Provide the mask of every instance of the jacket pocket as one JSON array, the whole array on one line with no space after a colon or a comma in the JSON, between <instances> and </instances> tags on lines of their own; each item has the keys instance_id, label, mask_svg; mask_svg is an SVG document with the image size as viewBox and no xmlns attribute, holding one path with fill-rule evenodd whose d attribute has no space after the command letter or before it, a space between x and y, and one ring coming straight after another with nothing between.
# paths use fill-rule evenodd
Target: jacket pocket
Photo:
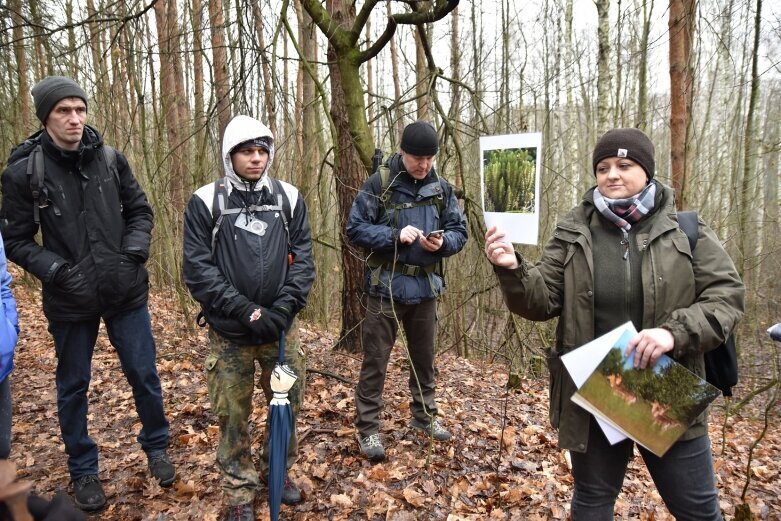
<instances>
[{"instance_id":1,"label":"jacket pocket","mask_svg":"<svg viewBox=\"0 0 781 521\"><path fill-rule=\"evenodd\" d=\"M221 368L222 364L220 358L217 354L212 353L208 355L205 361L205 365L207 381L207 386L212 412L218 416L227 416L228 406L225 395L222 391L221 372Z\"/></svg>"},{"instance_id":2,"label":"jacket pocket","mask_svg":"<svg viewBox=\"0 0 781 521\"><path fill-rule=\"evenodd\" d=\"M147 284L147 275L145 270L141 264L131 256L120 254L117 258L115 274L115 284L113 288L107 288L108 292L113 296L109 299L118 305L123 303L126 298L135 296L141 286L145 292Z\"/></svg>"},{"instance_id":3,"label":"jacket pocket","mask_svg":"<svg viewBox=\"0 0 781 521\"><path fill-rule=\"evenodd\" d=\"M561 408L563 372L564 368L560 357L553 353L547 353L547 362L549 373L549 416L552 427L557 428L559 427Z\"/></svg>"},{"instance_id":4,"label":"jacket pocket","mask_svg":"<svg viewBox=\"0 0 781 521\"><path fill-rule=\"evenodd\" d=\"M96 279L95 266L91 256L87 256L74 266L66 269L64 276L58 276L60 283L52 283L47 285L54 306L58 309L73 309L77 308L90 309L95 307L97 303Z\"/></svg>"}]
</instances>

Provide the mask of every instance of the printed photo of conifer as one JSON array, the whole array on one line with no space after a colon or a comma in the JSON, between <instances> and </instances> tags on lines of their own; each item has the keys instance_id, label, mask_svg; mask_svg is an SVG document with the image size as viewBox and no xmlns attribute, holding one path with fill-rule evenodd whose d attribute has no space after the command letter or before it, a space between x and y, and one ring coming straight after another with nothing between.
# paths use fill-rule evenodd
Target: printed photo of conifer
<instances>
[{"instance_id":1,"label":"printed photo of conifer","mask_svg":"<svg viewBox=\"0 0 781 521\"><path fill-rule=\"evenodd\" d=\"M483 155L485 192L484 196L485 212L535 213L535 205L536 158L537 148L509 148L503 149L485 150Z\"/></svg>"}]
</instances>

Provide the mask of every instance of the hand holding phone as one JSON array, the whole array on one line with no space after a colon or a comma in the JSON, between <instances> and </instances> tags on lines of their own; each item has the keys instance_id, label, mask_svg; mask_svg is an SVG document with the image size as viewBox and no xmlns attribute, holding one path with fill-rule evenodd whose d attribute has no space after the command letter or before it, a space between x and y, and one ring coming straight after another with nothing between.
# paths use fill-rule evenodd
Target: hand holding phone
<instances>
[{"instance_id":1,"label":"hand holding phone","mask_svg":"<svg viewBox=\"0 0 781 521\"><path fill-rule=\"evenodd\" d=\"M429 232L426 236L426 240L430 240L433 238L439 238L443 236L444 230L436 230Z\"/></svg>"}]
</instances>

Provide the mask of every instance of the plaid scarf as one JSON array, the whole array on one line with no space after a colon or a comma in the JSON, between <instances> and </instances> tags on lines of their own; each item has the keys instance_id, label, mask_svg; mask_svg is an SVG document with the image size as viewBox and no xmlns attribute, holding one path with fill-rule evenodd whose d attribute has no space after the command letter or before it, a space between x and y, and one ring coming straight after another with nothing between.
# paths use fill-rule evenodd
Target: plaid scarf
<instances>
[{"instance_id":1,"label":"plaid scarf","mask_svg":"<svg viewBox=\"0 0 781 521\"><path fill-rule=\"evenodd\" d=\"M627 232L631 229L632 224L636 223L644 216L651 212L655 206L656 183L652 181L637 195L629 198L621 199L613 199L605 197L600 193L598 188L595 189L593 196L594 204L603 216Z\"/></svg>"}]
</instances>

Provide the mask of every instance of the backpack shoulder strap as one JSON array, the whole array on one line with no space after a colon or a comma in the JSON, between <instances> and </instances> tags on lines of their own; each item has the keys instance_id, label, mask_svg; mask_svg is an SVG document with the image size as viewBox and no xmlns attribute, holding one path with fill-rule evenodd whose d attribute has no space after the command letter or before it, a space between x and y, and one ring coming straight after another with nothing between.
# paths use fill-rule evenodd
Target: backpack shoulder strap
<instances>
[{"instance_id":1,"label":"backpack shoulder strap","mask_svg":"<svg viewBox=\"0 0 781 521\"><path fill-rule=\"evenodd\" d=\"M278 205L282 207L284 217L288 223L292 220L292 210L289 198L281 182L277 178L269 177L270 182L273 186L277 199Z\"/></svg>"},{"instance_id":2,"label":"backpack shoulder strap","mask_svg":"<svg viewBox=\"0 0 781 521\"><path fill-rule=\"evenodd\" d=\"M44 158L41 144L39 142L31 151L28 157L27 169L26 171L28 178L30 188L33 198L33 217L36 225L40 223L40 208L45 208L48 204L48 195L44 183Z\"/></svg>"},{"instance_id":3,"label":"backpack shoulder strap","mask_svg":"<svg viewBox=\"0 0 781 521\"><path fill-rule=\"evenodd\" d=\"M393 191L390 186L391 184L390 172L390 168L387 162L380 165L377 170L379 174L380 178L380 190L379 195L384 204L389 201Z\"/></svg>"},{"instance_id":4,"label":"backpack shoulder strap","mask_svg":"<svg viewBox=\"0 0 781 521\"><path fill-rule=\"evenodd\" d=\"M120 212L123 212L121 184L117 166L117 152L114 147L104 144L101 148L106 167L111 174L114 180L120 201Z\"/></svg>"},{"instance_id":5,"label":"backpack shoulder strap","mask_svg":"<svg viewBox=\"0 0 781 521\"><path fill-rule=\"evenodd\" d=\"M211 253L214 254L216 245L218 232L227 209L228 194L227 187L228 179L226 177L215 180L214 185L212 207L212 221L213 225L211 243Z\"/></svg>"},{"instance_id":6,"label":"backpack shoulder strap","mask_svg":"<svg viewBox=\"0 0 781 521\"><path fill-rule=\"evenodd\" d=\"M698 238L698 217L696 211L682 211L677 213L678 217L678 221L681 229L686 235L689 242L690 248L693 252L697 244Z\"/></svg>"}]
</instances>

